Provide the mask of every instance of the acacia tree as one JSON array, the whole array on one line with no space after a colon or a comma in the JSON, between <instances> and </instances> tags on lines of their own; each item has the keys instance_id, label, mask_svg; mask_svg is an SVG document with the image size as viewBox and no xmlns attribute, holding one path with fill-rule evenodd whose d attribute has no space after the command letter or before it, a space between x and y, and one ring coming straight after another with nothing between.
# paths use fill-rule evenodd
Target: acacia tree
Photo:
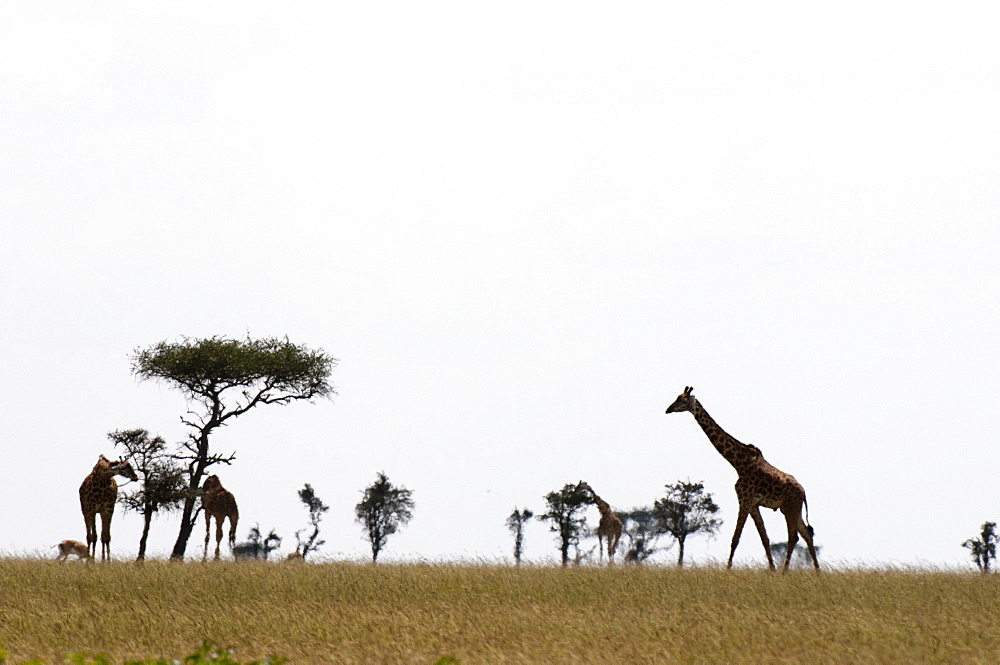
<instances>
[{"instance_id":1,"label":"acacia tree","mask_svg":"<svg viewBox=\"0 0 1000 665\"><path fill-rule=\"evenodd\" d=\"M127 494L119 494L117 499L126 511L134 511L143 516L144 524L139 543L137 560L144 560L150 525L155 514L160 511L172 511L180 508L188 494L183 470L167 452L165 440L159 436L151 438L147 429L137 428L112 432L107 435L115 446L123 448L140 478L141 484L137 490Z\"/></svg>"},{"instance_id":2,"label":"acacia tree","mask_svg":"<svg viewBox=\"0 0 1000 665\"><path fill-rule=\"evenodd\" d=\"M650 558L659 548L654 545L663 532L657 530L655 517L651 508L643 507L628 511L616 513L623 523L623 532L629 540L629 546L624 556L625 562L641 563Z\"/></svg>"},{"instance_id":3,"label":"acacia tree","mask_svg":"<svg viewBox=\"0 0 1000 665\"><path fill-rule=\"evenodd\" d=\"M515 540L514 547L514 556L516 565L520 565L523 552L523 534L524 526L534 515L532 511L528 509L519 509L516 507L506 521L507 526L514 536Z\"/></svg>"},{"instance_id":4,"label":"acacia tree","mask_svg":"<svg viewBox=\"0 0 1000 665\"><path fill-rule=\"evenodd\" d=\"M540 520L551 522L550 531L557 533L563 568L568 565L570 547L579 543L581 532L585 523L585 519L579 515L589 504L591 500L590 495L586 490L579 488L577 484L566 484L561 490L550 492L544 496L549 511L539 516Z\"/></svg>"},{"instance_id":5,"label":"acacia tree","mask_svg":"<svg viewBox=\"0 0 1000 665\"><path fill-rule=\"evenodd\" d=\"M309 512L309 523L313 531L305 541L300 536L305 530L296 531L295 535L297 542L296 552L300 554L304 560L310 552L316 551L326 541L318 540L319 526L322 516L330 508L319 499L310 484L306 483L302 489L298 491L298 496Z\"/></svg>"},{"instance_id":6,"label":"acacia tree","mask_svg":"<svg viewBox=\"0 0 1000 665\"><path fill-rule=\"evenodd\" d=\"M235 545L233 549L234 556L238 558L251 558L258 559L262 557L266 561L270 552L276 550L280 545L282 538L276 534L275 530L272 528L267 536L263 536L258 523L250 529L247 541Z\"/></svg>"},{"instance_id":7,"label":"acacia tree","mask_svg":"<svg viewBox=\"0 0 1000 665\"><path fill-rule=\"evenodd\" d=\"M668 533L675 538L679 546L678 567L683 565L685 541L689 535L700 533L712 534L718 531L723 521L713 517L719 510L710 493L706 493L702 482L695 483L678 481L674 484L666 486L667 496L654 502L653 512L658 532Z\"/></svg>"},{"instance_id":8,"label":"acacia tree","mask_svg":"<svg viewBox=\"0 0 1000 665\"><path fill-rule=\"evenodd\" d=\"M363 499L355 506L356 520L364 527L364 536L371 546L373 563L377 562L377 557L385 545L390 535L397 532L400 526L410 522L415 505L412 499L412 491L402 487L394 487L383 471L379 472L375 481L363 491Z\"/></svg>"},{"instance_id":9,"label":"acacia tree","mask_svg":"<svg viewBox=\"0 0 1000 665\"><path fill-rule=\"evenodd\" d=\"M793 549L793 554L791 560L791 566L797 568L805 568L813 566L811 556L807 548L797 543ZM788 545L787 541L780 541L782 542L771 543L770 547L773 559L777 561L786 558ZM818 557L822 547L818 545L814 547Z\"/></svg>"},{"instance_id":10,"label":"acacia tree","mask_svg":"<svg viewBox=\"0 0 1000 665\"><path fill-rule=\"evenodd\" d=\"M180 530L172 552L172 558L182 558L194 526L196 491L207 469L217 463L231 463L235 458L235 452L227 455L215 453L210 446L210 436L215 430L257 406L267 404L286 404L298 400L311 400L336 394L329 382L329 376L337 361L322 350L314 350L277 338L236 340L217 336L203 339L184 338L179 342L161 342L147 349L135 351L131 357L133 374L141 380L158 380L180 390L187 399L190 409L180 420L191 430L177 458L186 461L186 476L191 493L184 501Z\"/></svg>"},{"instance_id":11,"label":"acacia tree","mask_svg":"<svg viewBox=\"0 0 1000 665\"><path fill-rule=\"evenodd\" d=\"M993 522L986 522L982 525L980 537L975 539L970 539L961 544L962 546L970 550L974 562L982 573L990 573L991 561L996 559L997 553L997 545L998 539L995 531L997 524Z\"/></svg>"}]
</instances>

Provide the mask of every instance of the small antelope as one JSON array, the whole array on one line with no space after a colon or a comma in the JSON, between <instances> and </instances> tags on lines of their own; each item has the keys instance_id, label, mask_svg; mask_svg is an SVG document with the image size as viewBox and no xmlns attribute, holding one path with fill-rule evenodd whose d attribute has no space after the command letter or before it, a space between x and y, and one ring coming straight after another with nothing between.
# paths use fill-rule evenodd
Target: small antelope
<instances>
[{"instance_id":1,"label":"small antelope","mask_svg":"<svg viewBox=\"0 0 1000 665\"><path fill-rule=\"evenodd\" d=\"M305 561L304 556L300 552L296 551L296 552L291 553L286 557L285 562L298 562L300 563Z\"/></svg>"},{"instance_id":2,"label":"small antelope","mask_svg":"<svg viewBox=\"0 0 1000 665\"><path fill-rule=\"evenodd\" d=\"M61 561L65 561L70 554L75 554L80 560L88 560L92 558L87 544L76 540L67 539L60 542L55 546L59 549L59 553L56 558Z\"/></svg>"}]
</instances>

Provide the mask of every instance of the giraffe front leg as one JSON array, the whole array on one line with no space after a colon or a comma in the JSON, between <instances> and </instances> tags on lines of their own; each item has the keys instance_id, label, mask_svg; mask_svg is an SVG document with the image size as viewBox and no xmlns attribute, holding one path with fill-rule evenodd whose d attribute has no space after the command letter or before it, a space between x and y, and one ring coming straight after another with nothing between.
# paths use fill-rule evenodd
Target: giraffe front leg
<instances>
[{"instance_id":1,"label":"giraffe front leg","mask_svg":"<svg viewBox=\"0 0 1000 665\"><path fill-rule=\"evenodd\" d=\"M207 554L209 543L210 538L210 534L211 518L206 511L206 527L204 543L203 561L207 560Z\"/></svg>"},{"instance_id":2,"label":"giraffe front leg","mask_svg":"<svg viewBox=\"0 0 1000 665\"><path fill-rule=\"evenodd\" d=\"M223 527L222 520L217 518L216 521L216 545L214 559L219 561L220 557L220 544L223 537Z\"/></svg>"},{"instance_id":3,"label":"giraffe front leg","mask_svg":"<svg viewBox=\"0 0 1000 665\"><path fill-rule=\"evenodd\" d=\"M770 570L776 570L771 552L770 545L763 520L759 510L759 507L755 506L750 513L756 526L767 557Z\"/></svg>"},{"instance_id":4,"label":"giraffe front leg","mask_svg":"<svg viewBox=\"0 0 1000 665\"><path fill-rule=\"evenodd\" d=\"M106 513L102 512L101 515L102 528L101 535L101 550L102 560L110 559L110 549L111 535L110 531L111 523L111 513Z\"/></svg>"},{"instance_id":5,"label":"giraffe front leg","mask_svg":"<svg viewBox=\"0 0 1000 665\"><path fill-rule=\"evenodd\" d=\"M741 506L731 545L731 549L727 565L727 568L731 568L735 552L740 539L741 533L745 525L745 523L749 513Z\"/></svg>"},{"instance_id":6,"label":"giraffe front leg","mask_svg":"<svg viewBox=\"0 0 1000 665\"><path fill-rule=\"evenodd\" d=\"M96 513L88 515L85 515L85 520L87 544L89 556L93 558L96 554L97 535L96 528Z\"/></svg>"}]
</instances>

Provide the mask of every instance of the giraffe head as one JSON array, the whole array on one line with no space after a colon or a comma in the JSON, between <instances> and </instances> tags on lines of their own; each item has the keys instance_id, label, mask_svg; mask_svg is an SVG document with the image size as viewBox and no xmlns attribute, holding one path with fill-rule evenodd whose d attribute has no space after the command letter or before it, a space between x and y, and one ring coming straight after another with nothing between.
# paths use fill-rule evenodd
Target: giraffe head
<instances>
[{"instance_id":1,"label":"giraffe head","mask_svg":"<svg viewBox=\"0 0 1000 665\"><path fill-rule=\"evenodd\" d=\"M217 475L213 474L205 479L202 488L203 491L206 492L222 487L221 481Z\"/></svg>"},{"instance_id":2,"label":"giraffe head","mask_svg":"<svg viewBox=\"0 0 1000 665\"><path fill-rule=\"evenodd\" d=\"M128 460L123 458L116 461L109 461L108 466L112 475L118 475L126 478L132 481L138 481L138 477L132 466Z\"/></svg>"},{"instance_id":3,"label":"giraffe head","mask_svg":"<svg viewBox=\"0 0 1000 665\"><path fill-rule=\"evenodd\" d=\"M692 393L694 389L688 385L684 390L666 410L667 414L676 412L689 411L693 411L696 400Z\"/></svg>"},{"instance_id":4,"label":"giraffe head","mask_svg":"<svg viewBox=\"0 0 1000 665\"><path fill-rule=\"evenodd\" d=\"M575 489L579 492L583 492L590 496L591 502L593 502L594 492L588 483L582 480L581 479Z\"/></svg>"}]
</instances>

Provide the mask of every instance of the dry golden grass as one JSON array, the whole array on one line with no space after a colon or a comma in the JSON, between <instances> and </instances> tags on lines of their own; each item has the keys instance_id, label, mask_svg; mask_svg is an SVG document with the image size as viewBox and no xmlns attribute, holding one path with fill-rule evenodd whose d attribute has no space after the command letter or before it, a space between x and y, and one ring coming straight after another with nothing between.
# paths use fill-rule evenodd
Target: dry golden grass
<instances>
[{"instance_id":1,"label":"dry golden grass","mask_svg":"<svg viewBox=\"0 0 1000 665\"><path fill-rule=\"evenodd\" d=\"M117 663L127 658L183 657L207 638L235 649L234 656L242 661L274 654L299 663L434 663L447 655L463 663L1000 663L1000 577L929 571L794 572L782 575L762 570L643 568L512 568L488 565L412 565L220 563L66 564L30 559L4 559L0 561L0 644L13 664L34 656L55 664L64 652L108 653Z\"/></svg>"}]
</instances>

